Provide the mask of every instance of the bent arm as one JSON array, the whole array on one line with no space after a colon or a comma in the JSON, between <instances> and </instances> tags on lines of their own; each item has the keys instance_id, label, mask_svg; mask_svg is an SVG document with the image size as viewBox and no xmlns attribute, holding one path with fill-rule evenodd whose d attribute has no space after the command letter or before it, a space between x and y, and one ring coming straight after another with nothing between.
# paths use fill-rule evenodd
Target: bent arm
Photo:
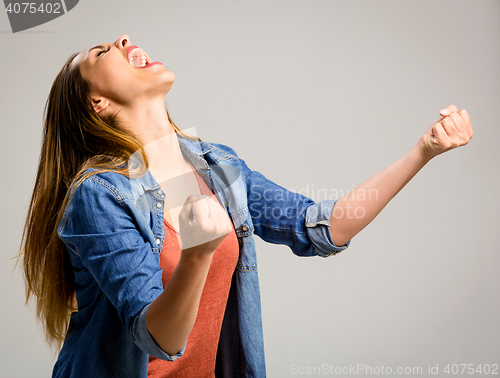
<instances>
[{"instance_id":1,"label":"bent arm","mask_svg":"<svg viewBox=\"0 0 500 378\"><path fill-rule=\"evenodd\" d=\"M212 254L199 257L195 257L181 253L180 260L163 292L152 303L147 311L146 318L146 324L149 331L159 346L167 353L171 355L177 354L185 345L194 325L197 314L201 296L212 258Z\"/></svg>"},{"instance_id":2,"label":"bent arm","mask_svg":"<svg viewBox=\"0 0 500 378\"><path fill-rule=\"evenodd\" d=\"M189 248L182 251L180 260L167 286L163 288L161 278L162 272L157 259L152 252L150 243L145 239L128 211L140 211L122 204L109 182L95 175L83 182L73 196L58 229L58 235L65 243L69 251L75 255L88 270L88 275L92 277L117 311L124 326L130 333L133 340L145 353L164 360L173 361L182 356L197 313L201 295L211 260L211 255L206 258L193 258L198 256L185 255Z\"/></svg>"},{"instance_id":3,"label":"bent arm","mask_svg":"<svg viewBox=\"0 0 500 378\"><path fill-rule=\"evenodd\" d=\"M189 195L179 215L182 249L179 261L166 287L160 296L154 300L147 310L145 321L148 329L160 347L169 354L179 353L186 343L195 323L202 293L208 273L214 251L233 229L231 221L226 212L215 199L211 198L201 201L204 196Z\"/></svg>"},{"instance_id":4,"label":"bent arm","mask_svg":"<svg viewBox=\"0 0 500 378\"><path fill-rule=\"evenodd\" d=\"M375 175L337 201L333 208L330 221L330 231L333 242L337 245L343 245L350 240L373 220L396 194L405 186L430 159L423 156L417 143L408 153L396 162Z\"/></svg>"}]
</instances>

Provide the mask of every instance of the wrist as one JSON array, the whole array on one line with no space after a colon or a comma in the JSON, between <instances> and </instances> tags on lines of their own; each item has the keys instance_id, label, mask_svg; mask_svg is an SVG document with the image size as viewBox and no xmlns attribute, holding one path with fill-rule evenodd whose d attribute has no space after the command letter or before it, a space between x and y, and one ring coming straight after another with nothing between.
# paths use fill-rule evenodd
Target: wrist
<instances>
[{"instance_id":1,"label":"wrist","mask_svg":"<svg viewBox=\"0 0 500 378\"><path fill-rule=\"evenodd\" d=\"M199 246L188 248L181 251L179 263L183 265L194 267L200 267L209 266L211 262L213 254L213 251L201 250Z\"/></svg>"},{"instance_id":2,"label":"wrist","mask_svg":"<svg viewBox=\"0 0 500 378\"><path fill-rule=\"evenodd\" d=\"M434 156L432 156L427 152L422 143L422 141L419 141L418 143L413 146L409 153L415 156L415 157L422 165L422 166L429 162Z\"/></svg>"}]
</instances>

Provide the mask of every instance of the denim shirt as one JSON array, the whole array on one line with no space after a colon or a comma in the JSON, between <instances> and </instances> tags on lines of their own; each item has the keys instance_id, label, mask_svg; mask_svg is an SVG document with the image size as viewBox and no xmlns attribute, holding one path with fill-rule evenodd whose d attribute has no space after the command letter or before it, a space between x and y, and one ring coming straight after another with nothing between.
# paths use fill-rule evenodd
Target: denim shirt
<instances>
[{"instance_id":1,"label":"denim shirt","mask_svg":"<svg viewBox=\"0 0 500 378\"><path fill-rule=\"evenodd\" d=\"M128 178L120 174L111 172L99 173L89 177L75 190L58 227L58 235L67 247L73 267L78 310L72 313L67 335L53 370L53 377L134 377L147 377L149 355L171 362L182 357L187 344L175 355L169 355L160 348L147 329L145 319L149 305L163 292L160 253L164 239L163 222L165 195L149 171L140 178ZM252 171L233 149L225 145L187 139L177 134L182 154L212 190L232 220L239 244L239 257L233 276L223 321L217 353L215 377L266 377L259 285L254 235L270 243L288 245L295 255L325 257L337 254L349 246L350 241L343 246L334 246L329 229L329 220L336 200L326 200L318 203L300 194L291 192L269 180L257 171Z\"/></svg>"}]
</instances>

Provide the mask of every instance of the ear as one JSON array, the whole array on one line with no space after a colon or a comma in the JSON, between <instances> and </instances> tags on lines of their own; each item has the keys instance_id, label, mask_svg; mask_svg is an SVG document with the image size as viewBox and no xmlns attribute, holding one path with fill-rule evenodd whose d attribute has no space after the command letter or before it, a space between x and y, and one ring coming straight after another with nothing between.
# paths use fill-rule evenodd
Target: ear
<instances>
[{"instance_id":1,"label":"ear","mask_svg":"<svg viewBox=\"0 0 500 378\"><path fill-rule=\"evenodd\" d=\"M104 98L100 97L102 98L92 98L92 105L94 109L98 114L102 111L106 109L109 105L110 104L108 100Z\"/></svg>"}]
</instances>

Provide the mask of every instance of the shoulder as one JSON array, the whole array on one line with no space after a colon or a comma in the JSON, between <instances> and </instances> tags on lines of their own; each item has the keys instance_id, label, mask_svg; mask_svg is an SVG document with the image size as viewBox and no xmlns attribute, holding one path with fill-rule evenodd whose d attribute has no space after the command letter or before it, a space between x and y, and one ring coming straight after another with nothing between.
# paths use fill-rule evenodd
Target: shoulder
<instances>
[{"instance_id":1,"label":"shoulder","mask_svg":"<svg viewBox=\"0 0 500 378\"><path fill-rule=\"evenodd\" d=\"M204 142L206 150L211 156L215 161L228 160L233 160L239 162L241 160L238 155L234 149L224 144L218 143L208 142Z\"/></svg>"},{"instance_id":2,"label":"shoulder","mask_svg":"<svg viewBox=\"0 0 500 378\"><path fill-rule=\"evenodd\" d=\"M130 214L130 199L134 200L132 186L128 177L116 172L100 172L94 168L90 168L85 170L79 180L74 183L70 188L64 212L58 228L58 232L61 237L61 231L66 233L87 227L90 229L93 227L101 226L104 220L111 222L119 216L124 216Z\"/></svg>"},{"instance_id":3,"label":"shoulder","mask_svg":"<svg viewBox=\"0 0 500 378\"><path fill-rule=\"evenodd\" d=\"M126 184L127 177L115 172L100 172L96 169L90 168L85 171L78 181L73 184L68 193L68 200L65 212L65 217L70 213L77 213L84 210L89 211L106 208L108 209L116 206L123 207L127 198ZM114 205L109 204L114 202Z\"/></svg>"},{"instance_id":4,"label":"shoulder","mask_svg":"<svg viewBox=\"0 0 500 378\"><path fill-rule=\"evenodd\" d=\"M87 192L109 192L119 200L124 196L123 189L127 187L127 185L130 180L125 176L116 172L100 172L95 168L88 168L83 174L80 180L72 186L71 191L74 191L73 195L81 194L81 195Z\"/></svg>"},{"instance_id":5,"label":"shoulder","mask_svg":"<svg viewBox=\"0 0 500 378\"><path fill-rule=\"evenodd\" d=\"M195 140L188 138L186 138L181 135L177 135L182 149L195 154L216 163L220 160L225 160L230 159L238 161L239 159L238 155L235 150L227 145L221 143L217 143L204 140Z\"/></svg>"},{"instance_id":6,"label":"shoulder","mask_svg":"<svg viewBox=\"0 0 500 378\"><path fill-rule=\"evenodd\" d=\"M136 178L130 178L118 172L106 171L102 172L95 168L88 168L77 182L74 183L69 192L69 204L75 202L86 203L87 205L94 204L97 206L105 206L104 203L111 201L126 207L130 205L131 201L135 203L144 197L145 193L149 190L153 190L157 185L151 175L146 172L143 176Z\"/></svg>"}]
</instances>

